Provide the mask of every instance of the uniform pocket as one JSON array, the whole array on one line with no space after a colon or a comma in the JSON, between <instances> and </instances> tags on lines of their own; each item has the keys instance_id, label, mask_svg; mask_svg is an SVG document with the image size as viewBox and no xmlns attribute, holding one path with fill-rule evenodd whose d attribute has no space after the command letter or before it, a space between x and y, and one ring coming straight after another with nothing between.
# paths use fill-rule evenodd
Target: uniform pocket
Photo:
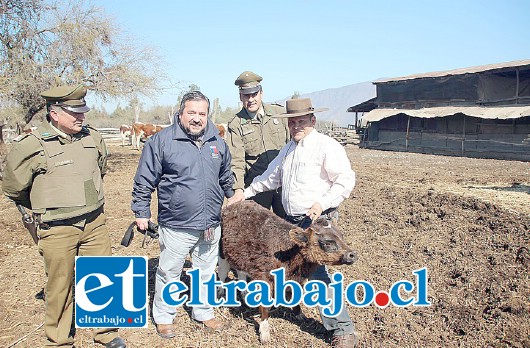
<instances>
[{"instance_id":1,"label":"uniform pocket","mask_svg":"<svg viewBox=\"0 0 530 348\"><path fill-rule=\"evenodd\" d=\"M274 124L270 125L270 129L271 139L274 143L274 146L278 149L280 149L288 140L286 137L286 131L282 123L282 121L281 120L279 124Z\"/></svg>"},{"instance_id":2,"label":"uniform pocket","mask_svg":"<svg viewBox=\"0 0 530 348\"><path fill-rule=\"evenodd\" d=\"M259 155L259 150L260 140L259 133L257 129L251 128L247 128L249 129L243 129L243 134L242 139L244 144L245 150L245 152L249 155L254 156Z\"/></svg>"}]
</instances>

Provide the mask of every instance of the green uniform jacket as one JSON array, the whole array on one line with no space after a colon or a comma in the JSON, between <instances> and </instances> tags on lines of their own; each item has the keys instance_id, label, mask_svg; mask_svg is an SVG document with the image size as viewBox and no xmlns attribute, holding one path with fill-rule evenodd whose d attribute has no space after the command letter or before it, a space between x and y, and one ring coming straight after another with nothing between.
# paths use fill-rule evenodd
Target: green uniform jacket
<instances>
[{"instance_id":1,"label":"green uniform jacket","mask_svg":"<svg viewBox=\"0 0 530 348\"><path fill-rule=\"evenodd\" d=\"M266 169L269 163L278 155L279 151L290 139L290 135L286 118L277 118L273 116L283 112L283 108L263 104L264 111L265 115L262 117L258 115L252 120L244 108L231 119L228 124L228 130L226 140L229 146L232 157L232 168L235 178L234 189L242 189L250 184L255 177L263 173Z\"/></svg>"},{"instance_id":2,"label":"green uniform jacket","mask_svg":"<svg viewBox=\"0 0 530 348\"><path fill-rule=\"evenodd\" d=\"M43 222L73 218L95 210L103 205L104 201L103 185L102 178L105 173L108 154L106 147L101 135L94 128L84 127L79 133L67 138L62 137L45 121L38 129L31 133L17 138L11 150L7 156L2 188L6 196L17 203L33 210L34 213L40 214Z\"/></svg>"}]
</instances>

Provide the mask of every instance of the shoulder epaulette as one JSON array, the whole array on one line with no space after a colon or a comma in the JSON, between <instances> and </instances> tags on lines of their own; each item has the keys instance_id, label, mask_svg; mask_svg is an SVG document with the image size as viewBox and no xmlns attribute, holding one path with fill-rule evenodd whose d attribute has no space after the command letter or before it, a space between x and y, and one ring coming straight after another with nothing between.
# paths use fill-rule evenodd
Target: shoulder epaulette
<instances>
[{"instance_id":1,"label":"shoulder epaulette","mask_svg":"<svg viewBox=\"0 0 530 348\"><path fill-rule=\"evenodd\" d=\"M230 120L227 124L229 124L233 122L235 120L240 119L241 121L245 120L245 117L242 117L246 114L243 110L245 109L240 109Z\"/></svg>"},{"instance_id":2,"label":"shoulder epaulette","mask_svg":"<svg viewBox=\"0 0 530 348\"><path fill-rule=\"evenodd\" d=\"M233 121L237 116L237 114L235 115L233 115L232 118L227 121L227 123L229 123Z\"/></svg>"},{"instance_id":3,"label":"shoulder epaulette","mask_svg":"<svg viewBox=\"0 0 530 348\"><path fill-rule=\"evenodd\" d=\"M19 142L24 139L28 137L31 134L29 133L23 133L19 135L12 140L15 142Z\"/></svg>"},{"instance_id":4,"label":"shoulder epaulette","mask_svg":"<svg viewBox=\"0 0 530 348\"><path fill-rule=\"evenodd\" d=\"M285 108L279 104L277 103L269 103L265 105L264 108L265 111L268 116L273 117L283 112L284 112Z\"/></svg>"}]
</instances>

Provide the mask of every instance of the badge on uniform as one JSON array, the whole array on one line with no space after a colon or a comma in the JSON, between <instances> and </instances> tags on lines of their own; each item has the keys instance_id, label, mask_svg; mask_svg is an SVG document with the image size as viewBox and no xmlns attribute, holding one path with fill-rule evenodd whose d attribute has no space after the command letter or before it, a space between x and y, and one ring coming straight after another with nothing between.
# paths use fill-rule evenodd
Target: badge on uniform
<instances>
[{"instance_id":1,"label":"badge on uniform","mask_svg":"<svg viewBox=\"0 0 530 348\"><path fill-rule=\"evenodd\" d=\"M213 146L210 146L210 150L212 155L212 158L219 158L219 152L216 146L215 145L211 145Z\"/></svg>"},{"instance_id":2,"label":"badge on uniform","mask_svg":"<svg viewBox=\"0 0 530 348\"><path fill-rule=\"evenodd\" d=\"M279 123L278 119L274 118L273 121L274 125L278 125Z\"/></svg>"}]
</instances>

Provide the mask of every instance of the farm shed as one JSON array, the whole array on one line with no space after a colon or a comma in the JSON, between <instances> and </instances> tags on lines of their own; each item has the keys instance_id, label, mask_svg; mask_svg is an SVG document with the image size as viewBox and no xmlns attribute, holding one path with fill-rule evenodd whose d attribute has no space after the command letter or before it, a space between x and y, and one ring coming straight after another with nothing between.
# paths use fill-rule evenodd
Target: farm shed
<instances>
[{"instance_id":1,"label":"farm shed","mask_svg":"<svg viewBox=\"0 0 530 348\"><path fill-rule=\"evenodd\" d=\"M530 161L530 60L520 61L417 75L376 81L377 95L375 102L378 107L363 115L362 125L365 129L361 146L376 149L503 159Z\"/></svg>"},{"instance_id":2,"label":"farm shed","mask_svg":"<svg viewBox=\"0 0 530 348\"><path fill-rule=\"evenodd\" d=\"M373 109L377 108L376 99L375 97L354 106L348 108L347 111L349 112L353 112L355 113L354 124L354 129L355 129L357 133L361 127L361 120L365 113L366 113L373 110ZM350 125L349 128L351 128Z\"/></svg>"}]
</instances>

